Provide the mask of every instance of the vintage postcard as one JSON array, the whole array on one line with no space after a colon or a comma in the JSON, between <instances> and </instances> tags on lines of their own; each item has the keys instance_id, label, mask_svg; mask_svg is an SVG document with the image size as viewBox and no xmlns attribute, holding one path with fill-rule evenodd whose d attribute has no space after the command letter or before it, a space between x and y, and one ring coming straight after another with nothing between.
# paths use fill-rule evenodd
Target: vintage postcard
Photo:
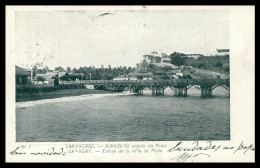
<instances>
[{"instance_id":1,"label":"vintage postcard","mask_svg":"<svg viewBox=\"0 0 260 168\"><path fill-rule=\"evenodd\" d=\"M254 108L255 96L254 92L255 56L254 6L6 6L6 150L6 162L181 162L255 162L255 122Z\"/></svg>"}]
</instances>

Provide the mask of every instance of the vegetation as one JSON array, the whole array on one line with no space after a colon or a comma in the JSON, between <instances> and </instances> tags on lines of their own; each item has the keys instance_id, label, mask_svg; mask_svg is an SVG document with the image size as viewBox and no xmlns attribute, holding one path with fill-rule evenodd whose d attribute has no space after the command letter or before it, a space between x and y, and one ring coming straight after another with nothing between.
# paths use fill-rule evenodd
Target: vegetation
<instances>
[{"instance_id":1,"label":"vegetation","mask_svg":"<svg viewBox=\"0 0 260 168\"><path fill-rule=\"evenodd\" d=\"M102 64L101 68L97 68L92 66L86 67L81 67L77 69L76 68L70 69L72 68L68 67L66 69L67 72L78 73L84 73L83 80L89 80L91 76L92 81L93 80L111 80L116 77L120 75L125 75L135 70L135 67L128 67L124 66L116 67L113 68L109 65L106 69ZM45 69L37 69L36 67L35 71L38 73L45 73L52 70L48 70L47 72L48 67L43 68ZM55 67L54 71L65 71L63 67L59 66L60 67Z\"/></svg>"},{"instance_id":2,"label":"vegetation","mask_svg":"<svg viewBox=\"0 0 260 168\"><path fill-rule=\"evenodd\" d=\"M187 58L185 59L185 63L182 65L191 66L195 68L205 69L210 70L215 70L220 71L225 73L229 73L230 68L229 65L229 55L225 55L227 56L202 56L197 59L191 58Z\"/></svg>"},{"instance_id":3,"label":"vegetation","mask_svg":"<svg viewBox=\"0 0 260 168\"><path fill-rule=\"evenodd\" d=\"M47 85L41 84L43 85L30 85L26 86L16 87L16 93L36 93L47 92L51 92L56 91L62 89L85 89L85 86L83 85L78 84L72 85L60 85L56 86L50 85L45 84Z\"/></svg>"},{"instance_id":4,"label":"vegetation","mask_svg":"<svg viewBox=\"0 0 260 168\"><path fill-rule=\"evenodd\" d=\"M128 67L124 66L114 67L113 68L109 65L108 67L104 67L102 64L100 68L92 67L94 66L76 68L66 67L55 67L54 71L65 71L69 73L79 73L80 79L83 78L83 80L111 80L116 77L120 75L124 75L131 74L134 72L138 75L135 76L139 79L143 79L143 73L148 73L146 72L152 73L153 76L165 79L167 79L169 76L168 72L172 70L171 64L181 67L181 65L190 66L195 68L209 70L211 71L229 73L229 55L223 56L199 56L198 58L188 57L183 53L175 52L171 54L170 53L169 57L172 63L167 65L158 63L157 64L149 63L144 60L137 64L136 63L136 67ZM37 67L34 67L34 71L33 75L35 76L36 73L45 73L52 71L47 67L41 69L37 69ZM38 82L43 80L39 77ZM168 57L165 53L163 57ZM159 76L157 72L162 72Z\"/></svg>"},{"instance_id":5,"label":"vegetation","mask_svg":"<svg viewBox=\"0 0 260 168\"><path fill-rule=\"evenodd\" d=\"M185 57L185 54L176 52L173 52L175 53L170 54L170 58L172 62L172 64L179 66L186 64L185 63L185 61L187 57Z\"/></svg>"},{"instance_id":6,"label":"vegetation","mask_svg":"<svg viewBox=\"0 0 260 168\"><path fill-rule=\"evenodd\" d=\"M187 66L191 66L195 68L204 69L221 71L227 73L229 73L229 55L221 56L200 56L197 60L196 58L188 57L185 54L181 53L175 52L170 55L170 59L172 60L172 64L179 66L183 65Z\"/></svg>"}]
</instances>

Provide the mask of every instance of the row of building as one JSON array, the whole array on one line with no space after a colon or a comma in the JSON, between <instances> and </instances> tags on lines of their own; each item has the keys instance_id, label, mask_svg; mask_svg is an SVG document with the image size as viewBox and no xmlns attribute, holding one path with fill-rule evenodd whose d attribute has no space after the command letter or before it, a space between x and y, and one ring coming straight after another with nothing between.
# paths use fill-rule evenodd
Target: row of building
<instances>
[{"instance_id":1,"label":"row of building","mask_svg":"<svg viewBox=\"0 0 260 168\"><path fill-rule=\"evenodd\" d=\"M18 66L15 66L16 80L16 84L55 84L55 82L64 81L77 80L81 80L86 76L82 73L62 72L57 71L47 72L44 74L38 74L40 73L33 74L32 70L30 69L22 68Z\"/></svg>"},{"instance_id":2,"label":"row of building","mask_svg":"<svg viewBox=\"0 0 260 168\"><path fill-rule=\"evenodd\" d=\"M160 72L159 70L155 72L138 73L134 72L126 75L120 75L112 79L115 80L148 80L159 79L163 76L167 76L171 79L181 79L187 77L188 75L187 71L190 72L191 70L192 69L188 66L183 66L177 67L176 65L176 68L169 70L166 72L162 70Z\"/></svg>"},{"instance_id":3,"label":"row of building","mask_svg":"<svg viewBox=\"0 0 260 168\"><path fill-rule=\"evenodd\" d=\"M147 54L143 55L143 60L147 61L149 63L171 63L171 59L170 58L167 54L163 53L162 52L160 56L156 51L154 51L149 54ZM230 50L228 49L216 49L216 53L212 54L218 56L223 56L228 55L230 54ZM201 54L185 54L186 57L191 57L196 59L200 57L201 56L205 56Z\"/></svg>"}]
</instances>

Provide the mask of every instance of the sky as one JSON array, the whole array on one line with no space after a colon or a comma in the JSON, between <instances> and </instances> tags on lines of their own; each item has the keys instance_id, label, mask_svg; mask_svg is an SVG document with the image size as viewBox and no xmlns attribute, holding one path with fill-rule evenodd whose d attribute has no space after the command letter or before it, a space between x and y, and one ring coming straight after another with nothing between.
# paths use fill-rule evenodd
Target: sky
<instances>
[{"instance_id":1,"label":"sky","mask_svg":"<svg viewBox=\"0 0 260 168\"><path fill-rule=\"evenodd\" d=\"M217 48L229 48L229 10L147 10L119 10L107 11L101 10L61 11L22 11L16 12L15 19L15 49L16 55L15 57L16 65L29 68L36 64L43 67L47 66L51 69L58 66L76 68L87 66L103 67L113 66L134 66L142 59L142 55L157 51L159 54L163 52L169 54L175 52L180 52L188 54L201 54L206 55L215 54ZM101 16L104 12L109 14Z\"/></svg>"}]
</instances>

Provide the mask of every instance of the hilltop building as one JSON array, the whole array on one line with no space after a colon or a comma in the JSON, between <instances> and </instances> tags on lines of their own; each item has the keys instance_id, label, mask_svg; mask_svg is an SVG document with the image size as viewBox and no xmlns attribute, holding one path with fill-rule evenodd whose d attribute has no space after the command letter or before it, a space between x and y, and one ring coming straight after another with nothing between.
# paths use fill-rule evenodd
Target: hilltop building
<instances>
[{"instance_id":1,"label":"hilltop building","mask_svg":"<svg viewBox=\"0 0 260 168\"><path fill-rule=\"evenodd\" d=\"M164 57L165 58L161 58L161 62L164 63L171 63L172 62L170 58Z\"/></svg>"},{"instance_id":2,"label":"hilltop building","mask_svg":"<svg viewBox=\"0 0 260 168\"><path fill-rule=\"evenodd\" d=\"M229 55L230 51L229 49L216 49L217 51L217 55L221 56L228 55Z\"/></svg>"},{"instance_id":3,"label":"hilltop building","mask_svg":"<svg viewBox=\"0 0 260 168\"><path fill-rule=\"evenodd\" d=\"M171 63L171 60L167 54L163 53L162 52L160 56L156 51L154 51L149 54L147 54L143 55L143 61L146 61L148 63L163 63L161 62L167 63Z\"/></svg>"},{"instance_id":4,"label":"hilltop building","mask_svg":"<svg viewBox=\"0 0 260 168\"><path fill-rule=\"evenodd\" d=\"M157 53L153 52L151 54L147 54L143 55L143 60L149 63L160 63L161 61L161 57L157 54L159 53L155 52Z\"/></svg>"}]
</instances>

